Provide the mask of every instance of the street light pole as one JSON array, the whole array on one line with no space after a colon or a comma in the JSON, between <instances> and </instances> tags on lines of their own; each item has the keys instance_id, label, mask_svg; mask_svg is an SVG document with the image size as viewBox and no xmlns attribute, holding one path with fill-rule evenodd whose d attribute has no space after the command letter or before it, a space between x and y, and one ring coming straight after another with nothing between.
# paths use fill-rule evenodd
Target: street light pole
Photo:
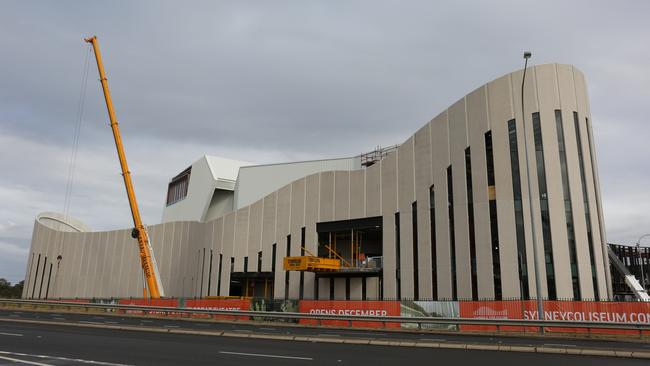
<instances>
[{"instance_id":1,"label":"street light pole","mask_svg":"<svg viewBox=\"0 0 650 366\"><path fill-rule=\"evenodd\" d=\"M638 257L639 257L640 270L641 274L641 284L644 290L646 290L645 280L644 275L644 266L643 259L641 256L641 240L646 237L650 237L650 234L644 234L637 240L636 244Z\"/></svg>"},{"instance_id":2,"label":"street light pole","mask_svg":"<svg viewBox=\"0 0 650 366\"><path fill-rule=\"evenodd\" d=\"M58 287L59 283L58 279L60 270L60 265L62 260L62 256L63 255L59 254L56 259L57 263L55 278L54 283L53 289L54 288L58 297L61 297L61 292L60 292Z\"/></svg>"},{"instance_id":3,"label":"street light pole","mask_svg":"<svg viewBox=\"0 0 650 366\"><path fill-rule=\"evenodd\" d=\"M526 164L529 207L530 218L531 224L533 245L534 265L536 292L538 317L539 321L544 319L544 309L542 295L542 290L540 274L538 262L539 258L538 248L536 236L536 229L533 211L533 201L531 177L529 157L527 142L526 123L525 119L526 115L525 110L524 91L528 59L532 56L531 52L524 52L524 56L525 62L522 80L521 93L522 120L524 139L525 160ZM543 327L541 327L541 331L543 334Z\"/></svg>"}]
</instances>

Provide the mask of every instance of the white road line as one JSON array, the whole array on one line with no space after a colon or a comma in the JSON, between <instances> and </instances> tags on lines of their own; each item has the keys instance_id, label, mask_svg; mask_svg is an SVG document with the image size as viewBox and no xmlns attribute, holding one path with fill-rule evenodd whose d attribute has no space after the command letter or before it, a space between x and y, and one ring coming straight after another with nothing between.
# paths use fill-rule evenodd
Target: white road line
<instances>
[{"instance_id":1,"label":"white road line","mask_svg":"<svg viewBox=\"0 0 650 366\"><path fill-rule=\"evenodd\" d=\"M171 328L180 328L180 326L172 325L164 325L164 327Z\"/></svg>"},{"instance_id":2,"label":"white road line","mask_svg":"<svg viewBox=\"0 0 650 366\"><path fill-rule=\"evenodd\" d=\"M67 320L65 318L61 317L55 317L52 319L59 320Z\"/></svg>"},{"instance_id":3,"label":"white road line","mask_svg":"<svg viewBox=\"0 0 650 366\"><path fill-rule=\"evenodd\" d=\"M252 332L252 330L240 329L233 329L234 332Z\"/></svg>"},{"instance_id":4,"label":"white road line","mask_svg":"<svg viewBox=\"0 0 650 366\"><path fill-rule=\"evenodd\" d=\"M17 363L27 364L31 365L42 366L52 366L49 364L41 363L23 360L18 359L9 357L1 356L0 355L0 359L1 359Z\"/></svg>"},{"instance_id":5,"label":"white road line","mask_svg":"<svg viewBox=\"0 0 650 366\"><path fill-rule=\"evenodd\" d=\"M249 353L233 352L223 351L219 351L219 353L224 354L236 355L245 356L259 357L276 358L286 359L305 360L313 361L313 358L307 357L288 356L276 355L263 354Z\"/></svg>"},{"instance_id":6,"label":"white road line","mask_svg":"<svg viewBox=\"0 0 650 366\"><path fill-rule=\"evenodd\" d=\"M63 357L43 355L33 354L18 353L16 352L0 351L0 355L5 355L37 358L44 359L64 361L70 361L78 363L90 364L104 366L131 366L127 364L114 363L98 361L90 360L69 358ZM27 364L42 366L52 366L49 364L39 363L35 362L15 359L10 360L17 362L21 362ZM7 359L11 359L8 357L0 356L0 358Z\"/></svg>"},{"instance_id":7,"label":"white road line","mask_svg":"<svg viewBox=\"0 0 650 366\"><path fill-rule=\"evenodd\" d=\"M356 332L347 332L343 331L340 333L335 333L333 332L328 334L332 334L351 335L363 335L365 336L369 334L375 336L387 336L387 334L381 333L376 333L368 332L370 333Z\"/></svg>"},{"instance_id":8,"label":"white road line","mask_svg":"<svg viewBox=\"0 0 650 366\"><path fill-rule=\"evenodd\" d=\"M79 323L92 324L105 324L101 322L86 321L79 321Z\"/></svg>"},{"instance_id":9,"label":"white road line","mask_svg":"<svg viewBox=\"0 0 650 366\"><path fill-rule=\"evenodd\" d=\"M11 317L20 317L20 315L16 314L11 314L7 316Z\"/></svg>"},{"instance_id":10,"label":"white road line","mask_svg":"<svg viewBox=\"0 0 650 366\"><path fill-rule=\"evenodd\" d=\"M24 335L22 334L12 333L8 333L0 332L0 335L9 336L14 336L21 337Z\"/></svg>"},{"instance_id":11,"label":"white road line","mask_svg":"<svg viewBox=\"0 0 650 366\"><path fill-rule=\"evenodd\" d=\"M272 331L277 329L275 328L269 328L261 327L258 329L263 330L270 330Z\"/></svg>"},{"instance_id":12,"label":"white road line","mask_svg":"<svg viewBox=\"0 0 650 366\"><path fill-rule=\"evenodd\" d=\"M547 344L542 344L545 346L553 346L570 347L577 347L576 345L566 344L561 344L549 343Z\"/></svg>"}]
</instances>

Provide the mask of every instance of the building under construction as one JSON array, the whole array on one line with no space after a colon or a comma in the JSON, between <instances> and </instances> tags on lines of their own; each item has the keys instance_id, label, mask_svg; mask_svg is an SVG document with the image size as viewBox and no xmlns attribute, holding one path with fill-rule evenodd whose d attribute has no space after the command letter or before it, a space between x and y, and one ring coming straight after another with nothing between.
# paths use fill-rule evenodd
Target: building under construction
<instances>
[{"instance_id":1,"label":"building under construction","mask_svg":"<svg viewBox=\"0 0 650 366\"><path fill-rule=\"evenodd\" d=\"M537 297L535 273L539 272L542 297L552 299L611 299L612 289L585 76L571 65L549 64L529 68L524 91L525 113L522 117L522 70L507 74L472 91L423 126L399 145L350 158L262 165L204 156L170 180L161 224L146 227L165 295L178 297L241 296L287 299L528 299ZM132 238L132 228L107 232L93 232L77 221L54 214L41 214L36 218L23 295L27 298L141 297L144 283L137 240Z\"/></svg>"}]
</instances>

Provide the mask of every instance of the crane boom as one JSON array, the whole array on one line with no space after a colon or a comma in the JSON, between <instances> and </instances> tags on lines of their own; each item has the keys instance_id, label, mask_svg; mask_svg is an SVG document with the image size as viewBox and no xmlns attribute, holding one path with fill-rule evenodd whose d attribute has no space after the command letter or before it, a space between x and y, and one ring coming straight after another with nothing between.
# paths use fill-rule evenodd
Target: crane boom
<instances>
[{"instance_id":1,"label":"crane boom","mask_svg":"<svg viewBox=\"0 0 650 366\"><path fill-rule=\"evenodd\" d=\"M104 70L98 42L96 35L85 39L85 41L92 44L96 60L101 83L110 121L110 125L112 130L126 190L134 224L132 236L138 240L142 268L149 292L150 298L159 298L164 295L164 292L153 252L146 229L143 224L140 215L129 169L127 163L120 132L114 110L106 76Z\"/></svg>"}]
</instances>

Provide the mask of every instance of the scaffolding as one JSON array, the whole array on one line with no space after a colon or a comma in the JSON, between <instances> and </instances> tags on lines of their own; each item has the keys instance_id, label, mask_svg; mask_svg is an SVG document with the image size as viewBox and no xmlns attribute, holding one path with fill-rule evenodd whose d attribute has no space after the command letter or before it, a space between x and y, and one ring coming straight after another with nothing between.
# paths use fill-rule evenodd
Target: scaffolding
<instances>
[{"instance_id":1,"label":"scaffolding","mask_svg":"<svg viewBox=\"0 0 650 366\"><path fill-rule=\"evenodd\" d=\"M382 159L390 153L395 150L400 146L398 145L394 145L382 148L379 144L373 151L365 153L360 154L361 164L363 167L367 167L371 166Z\"/></svg>"}]
</instances>

